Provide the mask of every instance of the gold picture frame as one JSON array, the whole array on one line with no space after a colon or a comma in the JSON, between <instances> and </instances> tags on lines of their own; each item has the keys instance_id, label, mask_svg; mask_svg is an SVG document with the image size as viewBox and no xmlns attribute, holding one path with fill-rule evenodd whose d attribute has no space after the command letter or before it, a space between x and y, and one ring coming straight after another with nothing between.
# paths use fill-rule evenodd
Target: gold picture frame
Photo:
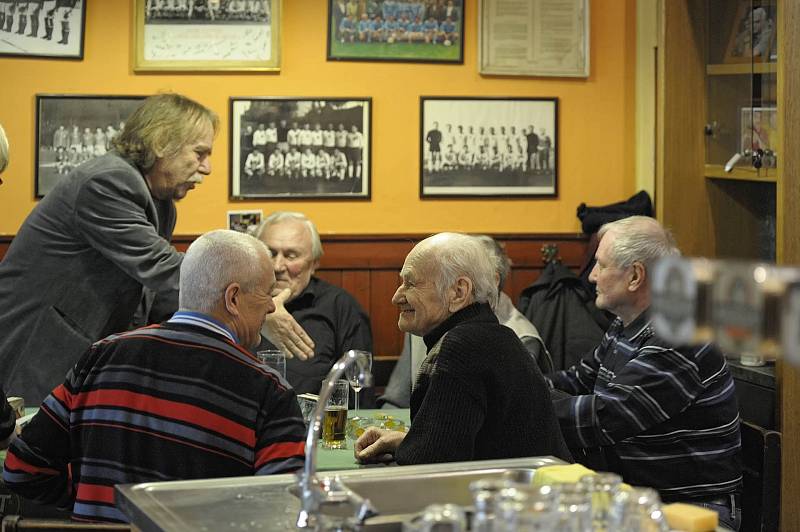
<instances>
[{"instance_id":1,"label":"gold picture frame","mask_svg":"<svg viewBox=\"0 0 800 532\"><path fill-rule=\"evenodd\" d=\"M197 6L194 0L167 2L163 0L134 0L133 70L137 72L156 71L280 71L280 56L282 0L257 0L232 4L218 0L210 0L203 6Z\"/></svg>"}]
</instances>

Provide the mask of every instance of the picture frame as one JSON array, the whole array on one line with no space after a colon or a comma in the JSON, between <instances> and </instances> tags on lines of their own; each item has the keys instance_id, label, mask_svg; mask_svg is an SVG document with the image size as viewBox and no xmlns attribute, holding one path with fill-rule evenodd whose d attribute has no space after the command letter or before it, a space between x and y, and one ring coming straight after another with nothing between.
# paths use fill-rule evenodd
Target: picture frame
<instances>
[{"instance_id":1,"label":"picture frame","mask_svg":"<svg viewBox=\"0 0 800 532\"><path fill-rule=\"evenodd\" d=\"M557 197L558 171L558 98L484 97L424 97L420 98L420 197L489 197L504 198L527 197Z\"/></svg>"},{"instance_id":2,"label":"picture frame","mask_svg":"<svg viewBox=\"0 0 800 532\"><path fill-rule=\"evenodd\" d=\"M54 0L35 2L13 2L5 1L0 4L0 56L9 56L56 59L81 60L84 54L84 41L86 14L86 0L69 0L61 3Z\"/></svg>"},{"instance_id":3,"label":"picture frame","mask_svg":"<svg viewBox=\"0 0 800 532\"><path fill-rule=\"evenodd\" d=\"M282 6L281 0L257 0L233 3L216 1L198 7L194 0L178 0L174 3L161 3L157 0L134 0L134 24L133 71L280 71L281 18Z\"/></svg>"},{"instance_id":4,"label":"picture frame","mask_svg":"<svg viewBox=\"0 0 800 532\"><path fill-rule=\"evenodd\" d=\"M478 70L483 75L554 77L588 77L590 73L590 0L528 0L524 2L515 2L512 10L504 0L478 0Z\"/></svg>"},{"instance_id":5,"label":"picture frame","mask_svg":"<svg viewBox=\"0 0 800 532\"><path fill-rule=\"evenodd\" d=\"M232 211L227 211L227 229L240 232L254 236L263 218L263 210L234 210Z\"/></svg>"},{"instance_id":6,"label":"picture frame","mask_svg":"<svg viewBox=\"0 0 800 532\"><path fill-rule=\"evenodd\" d=\"M775 25L775 5L765 2L760 3L749 0L739 0L734 21L724 59L724 63L744 63L773 61L777 59L776 52L777 46L776 39L777 29Z\"/></svg>"},{"instance_id":7,"label":"picture frame","mask_svg":"<svg viewBox=\"0 0 800 532\"><path fill-rule=\"evenodd\" d=\"M93 158L105 154L111 147L110 142L122 128L126 119L144 100L146 96L130 95L62 95L36 94L35 156L35 198L42 198L65 176L77 166Z\"/></svg>"},{"instance_id":8,"label":"picture frame","mask_svg":"<svg viewBox=\"0 0 800 532\"><path fill-rule=\"evenodd\" d=\"M740 108L740 153L756 152L758 149L763 150L762 163L766 168L774 168L777 164L777 158L774 152L778 147L777 136L777 107L745 107Z\"/></svg>"},{"instance_id":9,"label":"picture frame","mask_svg":"<svg viewBox=\"0 0 800 532\"><path fill-rule=\"evenodd\" d=\"M371 98L356 98L232 97L230 101L231 132L230 179L230 195L232 199L371 199Z\"/></svg>"},{"instance_id":10,"label":"picture frame","mask_svg":"<svg viewBox=\"0 0 800 532\"><path fill-rule=\"evenodd\" d=\"M463 64L464 51L464 9L466 0L437 0L432 3L421 0L411 0L400 2L393 0L328 0L328 14L327 59L333 61L382 61Z\"/></svg>"}]
</instances>

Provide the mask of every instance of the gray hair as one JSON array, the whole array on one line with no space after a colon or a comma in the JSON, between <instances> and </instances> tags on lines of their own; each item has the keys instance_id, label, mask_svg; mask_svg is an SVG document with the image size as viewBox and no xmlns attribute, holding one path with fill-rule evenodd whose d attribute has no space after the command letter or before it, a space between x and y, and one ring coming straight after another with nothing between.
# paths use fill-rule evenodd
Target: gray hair
<instances>
[{"instance_id":1,"label":"gray hair","mask_svg":"<svg viewBox=\"0 0 800 532\"><path fill-rule=\"evenodd\" d=\"M290 220L301 222L306 225L311 237L312 253L312 258L317 261L322 257L323 251L320 236L314 223L303 213L290 211L275 211L268 216L260 225L256 230L255 235L259 240L263 240L262 238L268 227Z\"/></svg>"},{"instance_id":2,"label":"gray hair","mask_svg":"<svg viewBox=\"0 0 800 532\"><path fill-rule=\"evenodd\" d=\"M193 142L210 126L215 135L219 127L219 120L216 113L195 101L176 93L163 93L149 97L129 116L123 129L111 143L120 155L137 166L145 173L150 171L159 157L164 158L174 157L183 147Z\"/></svg>"},{"instance_id":3,"label":"gray hair","mask_svg":"<svg viewBox=\"0 0 800 532\"><path fill-rule=\"evenodd\" d=\"M495 278L495 261L486 248L476 237L460 233L450 233L446 232L436 234L422 241L416 249L421 254L429 272L434 273L433 278L434 284L443 301L445 301L447 290L454 285L458 277L465 276L473 282L472 296L475 301L481 303L488 303L494 310L498 299L498 290Z\"/></svg>"},{"instance_id":4,"label":"gray hair","mask_svg":"<svg viewBox=\"0 0 800 532\"><path fill-rule=\"evenodd\" d=\"M633 216L604 224L598 232L598 236L601 240L606 233L613 233L616 237L610 248L610 254L615 266L625 268L637 261L642 262L647 269L658 259L663 257L680 255L671 232L665 228L656 219L645 216Z\"/></svg>"},{"instance_id":5,"label":"gray hair","mask_svg":"<svg viewBox=\"0 0 800 532\"><path fill-rule=\"evenodd\" d=\"M0 127L0 174L4 171L7 166L9 158L9 146L7 138L4 130L1 124Z\"/></svg>"},{"instance_id":6,"label":"gray hair","mask_svg":"<svg viewBox=\"0 0 800 532\"><path fill-rule=\"evenodd\" d=\"M238 282L245 292L252 292L263 278L265 261L269 261L269 251L265 244L252 236L230 230L215 230L202 235L191 244L185 254L180 268L179 305L181 310L210 314L220 302L226 288L233 282Z\"/></svg>"},{"instance_id":7,"label":"gray hair","mask_svg":"<svg viewBox=\"0 0 800 532\"><path fill-rule=\"evenodd\" d=\"M475 237L485 246L487 251L493 259L495 264L495 270L498 277L498 289L501 290L511 270L511 261L502 245L495 239L487 235L476 235Z\"/></svg>"}]
</instances>

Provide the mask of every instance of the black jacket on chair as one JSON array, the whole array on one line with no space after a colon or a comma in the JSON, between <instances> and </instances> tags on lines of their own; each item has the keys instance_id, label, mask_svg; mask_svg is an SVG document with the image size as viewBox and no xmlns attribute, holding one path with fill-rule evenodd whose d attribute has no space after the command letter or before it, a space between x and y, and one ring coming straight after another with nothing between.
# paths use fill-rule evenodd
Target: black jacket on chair
<instances>
[{"instance_id":1,"label":"black jacket on chair","mask_svg":"<svg viewBox=\"0 0 800 532\"><path fill-rule=\"evenodd\" d=\"M579 361L582 356L599 344L605 331L611 323L611 316L595 307L593 291L567 267L553 260L547 266L537 281L522 291L518 308L536 327L550 352L555 370L566 369Z\"/></svg>"}]
</instances>

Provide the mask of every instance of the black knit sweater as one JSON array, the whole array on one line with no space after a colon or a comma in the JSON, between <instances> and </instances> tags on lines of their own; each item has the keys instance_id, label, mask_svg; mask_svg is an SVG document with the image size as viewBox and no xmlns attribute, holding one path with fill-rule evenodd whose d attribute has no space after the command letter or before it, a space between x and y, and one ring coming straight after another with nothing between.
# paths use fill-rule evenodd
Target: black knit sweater
<instances>
[{"instance_id":1,"label":"black knit sweater","mask_svg":"<svg viewBox=\"0 0 800 532\"><path fill-rule=\"evenodd\" d=\"M429 353L420 370L411 398L412 427L395 454L398 464L447 462L551 455L570 461L571 457L562 436L551 402L548 387L536 365L512 330L500 324L488 304L473 304L455 313L424 337Z\"/></svg>"}]
</instances>

